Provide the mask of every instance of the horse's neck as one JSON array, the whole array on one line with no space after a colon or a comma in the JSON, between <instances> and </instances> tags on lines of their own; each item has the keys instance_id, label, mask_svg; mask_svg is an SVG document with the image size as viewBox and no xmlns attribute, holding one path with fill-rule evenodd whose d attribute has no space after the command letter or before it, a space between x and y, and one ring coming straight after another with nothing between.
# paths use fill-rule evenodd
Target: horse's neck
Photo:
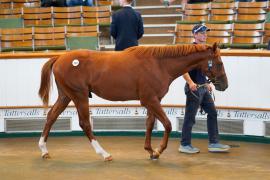
<instances>
[{"instance_id":1,"label":"horse's neck","mask_svg":"<svg viewBox=\"0 0 270 180\"><path fill-rule=\"evenodd\" d=\"M200 64L204 61L208 60L209 54L208 50L203 52L198 52L190 54L186 56L171 58L173 59L168 59L168 61L164 61L166 65L165 66L167 69L167 71L170 75L172 79L173 80L186 73L187 72L188 72L195 68L198 68Z\"/></svg>"}]
</instances>

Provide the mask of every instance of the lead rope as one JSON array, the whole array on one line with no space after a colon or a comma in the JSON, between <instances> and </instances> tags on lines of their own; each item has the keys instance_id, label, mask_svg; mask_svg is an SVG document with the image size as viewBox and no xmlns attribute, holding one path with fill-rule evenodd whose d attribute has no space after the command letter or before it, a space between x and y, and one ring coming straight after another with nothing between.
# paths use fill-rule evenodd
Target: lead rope
<instances>
[{"instance_id":1,"label":"lead rope","mask_svg":"<svg viewBox=\"0 0 270 180\"><path fill-rule=\"evenodd\" d=\"M198 83L197 88L206 87L210 82L211 81L207 80L207 83L201 84L199 84ZM213 91L210 91L209 93L213 99L214 102L215 100L215 96ZM200 105L200 110L198 111L202 114L200 115L205 115L206 114L203 110L201 106ZM199 100L199 96L198 96L192 91L190 91L193 96Z\"/></svg>"}]
</instances>

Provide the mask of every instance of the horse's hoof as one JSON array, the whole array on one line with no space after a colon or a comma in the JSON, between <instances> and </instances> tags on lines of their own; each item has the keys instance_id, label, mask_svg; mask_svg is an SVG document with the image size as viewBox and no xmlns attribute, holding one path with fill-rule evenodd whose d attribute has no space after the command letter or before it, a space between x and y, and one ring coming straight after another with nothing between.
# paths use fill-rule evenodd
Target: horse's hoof
<instances>
[{"instance_id":1,"label":"horse's hoof","mask_svg":"<svg viewBox=\"0 0 270 180\"><path fill-rule=\"evenodd\" d=\"M153 152L153 153L150 157L151 160L155 160L159 159L160 154L161 154L158 149L157 147Z\"/></svg>"},{"instance_id":2,"label":"horse's hoof","mask_svg":"<svg viewBox=\"0 0 270 180\"><path fill-rule=\"evenodd\" d=\"M154 150L152 155L150 155L150 159L152 160L156 160L159 159L160 154L161 154L158 149L156 149Z\"/></svg>"},{"instance_id":3,"label":"horse's hoof","mask_svg":"<svg viewBox=\"0 0 270 180\"><path fill-rule=\"evenodd\" d=\"M109 162L113 160L112 156L111 155L105 158L104 159L105 162Z\"/></svg>"},{"instance_id":4,"label":"horse's hoof","mask_svg":"<svg viewBox=\"0 0 270 180\"><path fill-rule=\"evenodd\" d=\"M157 148L153 151L153 155L158 156L158 158L161 154L158 148Z\"/></svg>"},{"instance_id":5,"label":"horse's hoof","mask_svg":"<svg viewBox=\"0 0 270 180\"><path fill-rule=\"evenodd\" d=\"M41 156L43 157L41 158L46 159L51 159L50 155L47 153Z\"/></svg>"},{"instance_id":6,"label":"horse's hoof","mask_svg":"<svg viewBox=\"0 0 270 180\"><path fill-rule=\"evenodd\" d=\"M153 160L158 160L159 158L159 156L151 155L150 154L150 159Z\"/></svg>"}]
</instances>

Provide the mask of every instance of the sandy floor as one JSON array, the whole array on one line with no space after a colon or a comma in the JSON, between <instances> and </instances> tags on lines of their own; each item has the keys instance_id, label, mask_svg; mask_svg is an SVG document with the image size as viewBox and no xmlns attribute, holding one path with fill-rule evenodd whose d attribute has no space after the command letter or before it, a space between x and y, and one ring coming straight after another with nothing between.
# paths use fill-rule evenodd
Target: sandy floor
<instances>
[{"instance_id":1,"label":"sandy floor","mask_svg":"<svg viewBox=\"0 0 270 180\"><path fill-rule=\"evenodd\" d=\"M102 158L96 154L85 137L50 137L47 146L52 159L46 160L41 159L39 150L37 144L39 138L8 138L0 139L0 180L19 179L52 180L56 179L69 180L98 179L128 180L133 179L146 180L171 180L222 180L226 179L233 180L252 180L270 180L270 144L266 144L239 142L233 142L223 141L223 143L236 146L228 153L209 153L207 150L207 140L193 139L193 145L201 149L201 153L194 155L183 154L178 152L179 140L171 138L167 149L161 156L159 160L155 161L149 160L149 154L143 149L144 141L144 137L98 137L99 142L107 151L113 155L114 160L111 162L103 162ZM160 138L154 138L152 143L154 148L159 144Z\"/></svg>"}]
</instances>

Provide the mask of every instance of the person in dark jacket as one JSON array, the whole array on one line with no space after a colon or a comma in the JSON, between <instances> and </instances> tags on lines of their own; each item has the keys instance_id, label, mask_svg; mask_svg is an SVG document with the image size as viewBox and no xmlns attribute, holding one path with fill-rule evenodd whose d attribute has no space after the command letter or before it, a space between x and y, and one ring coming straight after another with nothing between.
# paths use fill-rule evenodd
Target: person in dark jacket
<instances>
[{"instance_id":1,"label":"person in dark jacket","mask_svg":"<svg viewBox=\"0 0 270 180\"><path fill-rule=\"evenodd\" d=\"M184 122L182 128L182 138L180 144L179 151L183 153L193 154L201 151L197 148L192 146L191 141L191 136L192 128L195 123L195 117L197 113L199 106L207 113L207 127L209 139L208 152L226 152L230 150L230 146L219 143L219 135L217 117L217 111L213 100L210 93L212 91L212 87L207 81L205 76L200 69L194 69L189 72L184 74L183 77L186 82L185 88L186 100L186 106L185 111ZM211 30L205 26L205 25L200 24L193 26L192 32L195 41L194 44L205 44L207 37L207 31Z\"/></svg>"},{"instance_id":2,"label":"person in dark jacket","mask_svg":"<svg viewBox=\"0 0 270 180\"><path fill-rule=\"evenodd\" d=\"M110 33L111 35L115 40L115 49L116 51L120 51L125 49L129 47L136 46L138 45L138 41L143 35L144 34L143 21L140 13L134 10L131 5L133 1L134 0L119 0L120 5L124 7L117 11L112 15L112 21L110 29Z\"/></svg>"},{"instance_id":3,"label":"person in dark jacket","mask_svg":"<svg viewBox=\"0 0 270 180\"><path fill-rule=\"evenodd\" d=\"M50 7L52 6L57 7L66 7L67 5L66 4L66 0L41 0L41 7Z\"/></svg>"}]
</instances>

